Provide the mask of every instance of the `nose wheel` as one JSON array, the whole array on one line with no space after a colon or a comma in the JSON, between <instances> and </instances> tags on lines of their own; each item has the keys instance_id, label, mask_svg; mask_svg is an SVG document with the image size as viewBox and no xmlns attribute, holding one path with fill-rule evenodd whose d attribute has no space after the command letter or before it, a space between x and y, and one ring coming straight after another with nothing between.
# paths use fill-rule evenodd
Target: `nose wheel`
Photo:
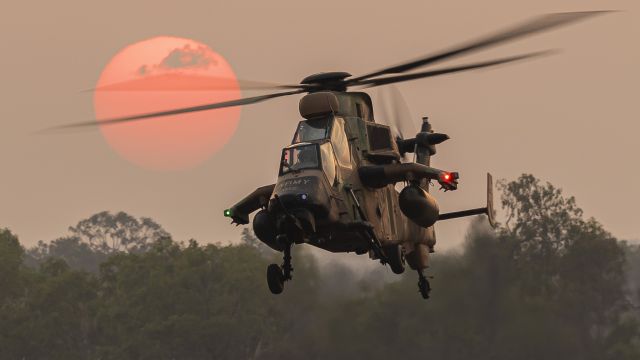
<instances>
[{"instance_id":1,"label":"nose wheel","mask_svg":"<svg viewBox=\"0 0 640 360\"><path fill-rule=\"evenodd\" d=\"M291 262L292 259L291 254L291 248L292 244L287 240L285 235L278 235L277 240L283 244L285 244L284 251L283 263L281 266L276 264L270 264L267 268L267 283L271 292L276 295L282 293L284 289L284 283L289 280L292 280L292 276L293 268Z\"/></svg>"}]
</instances>

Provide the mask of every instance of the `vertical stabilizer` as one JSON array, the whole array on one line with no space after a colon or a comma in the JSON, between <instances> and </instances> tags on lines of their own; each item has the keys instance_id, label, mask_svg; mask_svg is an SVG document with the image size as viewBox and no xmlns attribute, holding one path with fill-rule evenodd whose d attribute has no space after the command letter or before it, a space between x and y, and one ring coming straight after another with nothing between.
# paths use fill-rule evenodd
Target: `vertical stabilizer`
<instances>
[{"instance_id":1,"label":"vertical stabilizer","mask_svg":"<svg viewBox=\"0 0 640 360\"><path fill-rule=\"evenodd\" d=\"M495 228L496 227L495 216L495 211L493 205L494 204L493 197L493 184L492 175L489 173L487 173L487 197L486 212L488 219L490 225Z\"/></svg>"}]
</instances>

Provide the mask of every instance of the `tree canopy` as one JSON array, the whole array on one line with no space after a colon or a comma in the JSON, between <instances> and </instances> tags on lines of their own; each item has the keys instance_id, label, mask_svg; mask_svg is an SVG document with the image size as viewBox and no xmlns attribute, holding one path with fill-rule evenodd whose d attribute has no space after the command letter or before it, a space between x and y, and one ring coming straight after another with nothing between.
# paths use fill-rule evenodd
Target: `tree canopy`
<instances>
[{"instance_id":1,"label":"tree canopy","mask_svg":"<svg viewBox=\"0 0 640 360\"><path fill-rule=\"evenodd\" d=\"M73 227L72 234L25 251L11 231L0 229L0 359L349 359L430 358L439 359L640 359L640 247L616 239L594 219L585 219L574 199L563 195L561 190L528 174L510 182L503 182L501 197L507 221L494 232L482 219L472 222L464 247L456 252L436 253L430 273L434 275L432 298L424 302L417 293L415 274L408 273L390 282L377 271L362 278L353 275L348 267L331 264L322 268L301 246L294 249L294 280L281 296L270 295L264 280L267 263L280 261L281 255L261 245L247 229L240 245L203 245L193 240L183 243L174 241L159 225L148 226L151 232L139 231L144 222L106 220L104 213L85 225ZM120 236L117 246L104 247L103 234ZM30 254L39 253L37 261L28 264ZM125 213L119 219L131 219Z\"/></svg>"}]
</instances>

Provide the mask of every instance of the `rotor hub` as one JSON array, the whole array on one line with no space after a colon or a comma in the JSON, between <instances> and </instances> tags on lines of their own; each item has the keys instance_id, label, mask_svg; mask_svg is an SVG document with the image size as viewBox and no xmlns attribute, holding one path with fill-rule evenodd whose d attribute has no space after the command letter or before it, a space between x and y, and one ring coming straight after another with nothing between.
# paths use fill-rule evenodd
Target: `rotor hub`
<instances>
[{"instance_id":1,"label":"rotor hub","mask_svg":"<svg viewBox=\"0 0 640 360\"><path fill-rule=\"evenodd\" d=\"M347 86L345 79L352 76L350 73L344 72L323 72L308 76L303 79L300 84L309 86L310 92L331 90L329 91L346 91Z\"/></svg>"}]
</instances>

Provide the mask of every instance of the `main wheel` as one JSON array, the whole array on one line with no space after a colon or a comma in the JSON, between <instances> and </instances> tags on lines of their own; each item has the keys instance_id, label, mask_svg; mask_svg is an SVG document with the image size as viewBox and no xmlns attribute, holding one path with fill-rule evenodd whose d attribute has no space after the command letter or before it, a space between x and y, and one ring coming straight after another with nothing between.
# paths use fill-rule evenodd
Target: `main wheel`
<instances>
[{"instance_id":1,"label":"main wheel","mask_svg":"<svg viewBox=\"0 0 640 360\"><path fill-rule=\"evenodd\" d=\"M284 288L284 276L282 270L280 266L276 264L270 264L267 268L267 280L268 286L270 290L273 294L279 294L283 292Z\"/></svg>"},{"instance_id":2,"label":"main wheel","mask_svg":"<svg viewBox=\"0 0 640 360\"><path fill-rule=\"evenodd\" d=\"M398 245L394 245L385 247L384 250L387 257L392 271L396 274L402 274L405 270L405 259L403 249L399 243Z\"/></svg>"}]
</instances>

